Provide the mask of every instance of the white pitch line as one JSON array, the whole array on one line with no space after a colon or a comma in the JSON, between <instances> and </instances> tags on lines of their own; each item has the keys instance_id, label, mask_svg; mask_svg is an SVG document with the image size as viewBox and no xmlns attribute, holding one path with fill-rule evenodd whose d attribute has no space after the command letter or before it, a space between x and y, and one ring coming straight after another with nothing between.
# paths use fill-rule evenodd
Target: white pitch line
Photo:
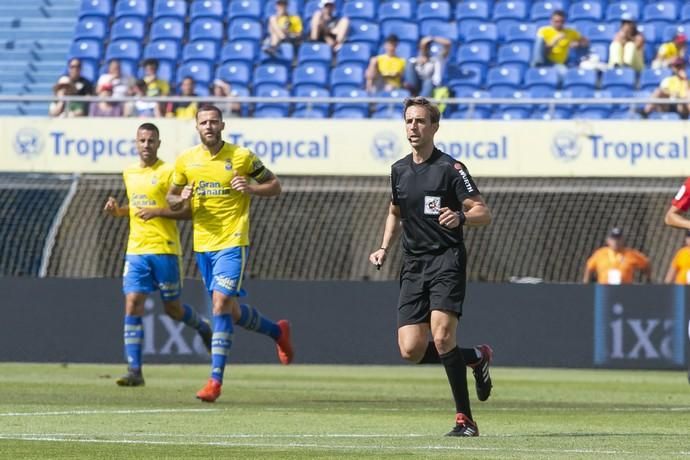
<instances>
[{"instance_id":1,"label":"white pitch line","mask_svg":"<svg viewBox=\"0 0 690 460\"><path fill-rule=\"evenodd\" d=\"M40 412L12 412L0 413L0 417L19 417L42 416L85 415L104 415L121 414L125 415L142 414L169 413L182 413L205 412L217 412L225 410L223 409L134 409L130 410L82 410L62 411Z\"/></svg>"}]
</instances>

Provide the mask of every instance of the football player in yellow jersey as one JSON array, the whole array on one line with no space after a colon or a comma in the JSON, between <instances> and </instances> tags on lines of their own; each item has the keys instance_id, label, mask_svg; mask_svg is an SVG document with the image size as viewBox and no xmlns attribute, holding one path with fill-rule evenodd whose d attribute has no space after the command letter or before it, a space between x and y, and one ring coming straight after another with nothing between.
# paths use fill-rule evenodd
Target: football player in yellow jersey
<instances>
[{"instance_id":1,"label":"football player in yellow jersey","mask_svg":"<svg viewBox=\"0 0 690 460\"><path fill-rule=\"evenodd\" d=\"M142 345L144 333L142 323L145 301L148 294L156 290L160 291L166 314L196 329L210 352L212 334L209 322L188 305L180 302L181 288L180 263L181 249L179 235L175 219L189 219L190 211L186 207L174 212L166 206L166 195L172 176L173 168L158 158L157 153L160 143L158 127L150 123L144 123L137 130L136 145L140 158L139 162L128 167L123 174L129 204L120 206L114 197L109 197L103 210L115 217L130 217L129 236L123 278L123 289L125 297L124 341L129 371L115 382L121 386L144 386L142 370Z\"/></svg>"},{"instance_id":2,"label":"football player in yellow jersey","mask_svg":"<svg viewBox=\"0 0 690 460\"><path fill-rule=\"evenodd\" d=\"M293 358L289 323L285 320L273 322L251 306L239 303L237 298L246 295L242 285L249 244L249 208L251 195L268 197L280 194L281 186L277 177L262 164L261 160L246 148L224 142L221 134L225 126L220 109L214 106L208 105L200 108L196 117L196 127L201 139L201 144L182 152L176 160L172 184L168 194L170 209L179 209L191 201L194 249L198 266L206 287L212 297L213 311L212 366L211 375L206 385L196 394L201 401L214 402L220 395L225 365L232 343L233 323L250 330L270 336L276 341L279 359L284 364L289 364Z\"/></svg>"},{"instance_id":3,"label":"football player in yellow jersey","mask_svg":"<svg viewBox=\"0 0 690 460\"><path fill-rule=\"evenodd\" d=\"M375 93L379 91L389 91L402 87L402 78L405 67L405 59L396 55L399 39L396 35L390 34L384 41L384 47L385 53L371 58L366 73L366 90L370 93Z\"/></svg>"}]
</instances>

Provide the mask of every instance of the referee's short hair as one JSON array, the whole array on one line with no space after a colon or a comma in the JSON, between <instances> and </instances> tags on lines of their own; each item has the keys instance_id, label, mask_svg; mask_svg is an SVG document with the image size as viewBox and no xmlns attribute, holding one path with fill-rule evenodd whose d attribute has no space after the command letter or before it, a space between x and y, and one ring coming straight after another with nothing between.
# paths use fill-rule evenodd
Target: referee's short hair
<instances>
[{"instance_id":1,"label":"referee's short hair","mask_svg":"<svg viewBox=\"0 0 690 460\"><path fill-rule=\"evenodd\" d=\"M426 108L429 114L431 123L439 123L441 116L440 111L437 106L424 97L419 96L417 97L412 97L404 99L403 119L405 119L407 109L412 106L421 106Z\"/></svg>"}]
</instances>

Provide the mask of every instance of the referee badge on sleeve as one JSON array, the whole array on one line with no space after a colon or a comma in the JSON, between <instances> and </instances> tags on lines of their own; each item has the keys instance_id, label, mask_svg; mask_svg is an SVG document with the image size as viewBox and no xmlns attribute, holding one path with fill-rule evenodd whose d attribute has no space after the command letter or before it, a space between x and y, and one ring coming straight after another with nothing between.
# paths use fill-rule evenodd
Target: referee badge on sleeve
<instances>
[{"instance_id":1,"label":"referee badge on sleeve","mask_svg":"<svg viewBox=\"0 0 690 460\"><path fill-rule=\"evenodd\" d=\"M431 215L435 216L440 215L441 201L441 196L428 196L428 195L424 197L424 215Z\"/></svg>"}]
</instances>

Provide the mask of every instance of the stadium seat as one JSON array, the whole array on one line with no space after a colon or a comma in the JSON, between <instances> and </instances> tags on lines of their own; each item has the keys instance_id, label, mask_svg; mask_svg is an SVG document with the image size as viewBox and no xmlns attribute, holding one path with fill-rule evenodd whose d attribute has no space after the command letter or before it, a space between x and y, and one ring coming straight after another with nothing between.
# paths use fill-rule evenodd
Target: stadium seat
<instances>
[{"instance_id":1,"label":"stadium seat","mask_svg":"<svg viewBox=\"0 0 690 460\"><path fill-rule=\"evenodd\" d=\"M609 89L613 87L621 87L633 89L635 85L635 80L636 76L634 70L630 68L616 68L614 69L610 69L603 73L602 78L601 85L603 89Z\"/></svg>"},{"instance_id":2,"label":"stadium seat","mask_svg":"<svg viewBox=\"0 0 690 460\"><path fill-rule=\"evenodd\" d=\"M367 65L371 56L372 56L371 45L367 43L345 43L336 54L336 61L338 65L345 63L358 63L363 65Z\"/></svg>"},{"instance_id":3,"label":"stadium seat","mask_svg":"<svg viewBox=\"0 0 690 460\"><path fill-rule=\"evenodd\" d=\"M140 41L135 40L123 39L124 40L111 41L106 50L105 59L107 61L113 59L137 61L141 58L141 46Z\"/></svg>"},{"instance_id":4,"label":"stadium seat","mask_svg":"<svg viewBox=\"0 0 690 460\"><path fill-rule=\"evenodd\" d=\"M522 82L522 67L510 64L507 64L502 66L493 68L488 71L486 81L486 85L489 90L492 90L496 88L508 88L511 90L517 90Z\"/></svg>"},{"instance_id":5,"label":"stadium seat","mask_svg":"<svg viewBox=\"0 0 690 460\"><path fill-rule=\"evenodd\" d=\"M613 39L618 29L618 26L611 24L602 23L597 25L586 30L584 34L592 43L600 43L604 44L609 45Z\"/></svg>"},{"instance_id":6,"label":"stadium seat","mask_svg":"<svg viewBox=\"0 0 690 460\"><path fill-rule=\"evenodd\" d=\"M420 36L438 36L446 38L452 41L456 41L458 37L458 27L456 23L437 19L427 19L429 20L422 21L420 25Z\"/></svg>"},{"instance_id":7,"label":"stadium seat","mask_svg":"<svg viewBox=\"0 0 690 460\"><path fill-rule=\"evenodd\" d=\"M571 119L571 111L569 110L558 107L547 110L534 110L532 113L530 118L534 120L556 120Z\"/></svg>"},{"instance_id":8,"label":"stadium seat","mask_svg":"<svg viewBox=\"0 0 690 460\"><path fill-rule=\"evenodd\" d=\"M490 16L489 13L489 4L485 2L480 2L469 0L471 1L464 1L457 4L455 11L455 20L474 19L488 20Z\"/></svg>"},{"instance_id":9,"label":"stadium seat","mask_svg":"<svg viewBox=\"0 0 690 460\"><path fill-rule=\"evenodd\" d=\"M179 42L184 38L185 28L183 20L169 17L165 17L156 20L151 24L150 40L154 41L159 40L175 40Z\"/></svg>"},{"instance_id":10,"label":"stadium seat","mask_svg":"<svg viewBox=\"0 0 690 460\"><path fill-rule=\"evenodd\" d=\"M350 42L364 42L369 43L373 46L377 46L380 39L380 26L375 22L360 20L351 21L347 40Z\"/></svg>"},{"instance_id":11,"label":"stadium seat","mask_svg":"<svg viewBox=\"0 0 690 460\"><path fill-rule=\"evenodd\" d=\"M564 77L563 85L564 89L572 89L578 87L584 87L594 89L596 88L597 80L597 72L594 70L588 70L576 68L569 68Z\"/></svg>"},{"instance_id":12,"label":"stadium seat","mask_svg":"<svg viewBox=\"0 0 690 460\"><path fill-rule=\"evenodd\" d=\"M498 64L518 64L522 65L524 70L528 67L531 61L531 57L532 47L528 45L520 43L501 45L498 50L497 61Z\"/></svg>"},{"instance_id":13,"label":"stadium seat","mask_svg":"<svg viewBox=\"0 0 690 460\"><path fill-rule=\"evenodd\" d=\"M114 19L125 17L135 17L146 20L150 14L149 9L149 4L148 0L120 0L115 3Z\"/></svg>"},{"instance_id":14,"label":"stadium seat","mask_svg":"<svg viewBox=\"0 0 690 460\"><path fill-rule=\"evenodd\" d=\"M645 22L656 21L665 22L670 24L676 21L678 17L678 11L677 4L672 1L657 1L644 6L643 11L643 19Z\"/></svg>"},{"instance_id":15,"label":"stadium seat","mask_svg":"<svg viewBox=\"0 0 690 460\"><path fill-rule=\"evenodd\" d=\"M590 1L589 0L575 3L570 6L568 16L568 21L570 22L584 19L585 20L601 20L603 15L602 5L598 0Z\"/></svg>"},{"instance_id":16,"label":"stadium seat","mask_svg":"<svg viewBox=\"0 0 690 460\"><path fill-rule=\"evenodd\" d=\"M332 57L332 49L330 45L322 42L306 42L302 43L297 54L297 60L299 64L314 62L331 65Z\"/></svg>"},{"instance_id":17,"label":"stadium seat","mask_svg":"<svg viewBox=\"0 0 690 460\"><path fill-rule=\"evenodd\" d=\"M189 61L180 66L177 73L177 82L181 82L185 78L190 77L198 84L208 86L212 79L212 64L206 61L197 60L195 61Z\"/></svg>"},{"instance_id":18,"label":"stadium seat","mask_svg":"<svg viewBox=\"0 0 690 460\"><path fill-rule=\"evenodd\" d=\"M295 97L302 97L314 99L317 98L326 98L330 97L329 91L325 88L310 87L305 85L292 90ZM299 102L295 104L295 111L313 109L319 110L325 113L328 113L330 109L329 104L324 102Z\"/></svg>"},{"instance_id":19,"label":"stadium seat","mask_svg":"<svg viewBox=\"0 0 690 460\"><path fill-rule=\"evenodd\" d=\"M178 60L180 52L179 44L177 42L170 40L159 40L150 42L144 49L143 58L148 59L165 60L175 62Z\"/></svg>"},{"instance_id":20,"label":"stadium seat","mask_svg":"<svg viewBox=\"0 0 690 460\"><path fill-rule=\"evenodd\" d=\"M213 19L221 21L224 19L224 11L223 2L220 0L195 0L191 2L189 10L189 20L192 21L203 18L208 19ZM230 3L238 3L236 0Z\"/></svg>"},{"instance_id":21,"label":"stadium seat","mask_svg":"<svg viewBox=\"0 0 690 460\"><path fill-rule=\"evenodd\" d=\"M532 68L528 69L524 77L525 87L529 89L537 87L544 87L556 89L558 87L559 79L557 70L552 67L540 67L538 68Z\"/></svg>"},{"instance_id":22,"label":"stadium seat","mask_svg":"<svg viewBox=\"0 0 690 460\"><path fill-rule=\"evenodd\" d=\"M325 87L328 83L328 68L330 67L323 63L310 62L298 65L293 71L292 80L293 89L297 89L301 86L308 85L316 85Z\"/></svg>"},{"instance_id":23,"label":"stadium seat","mask_svg":"<svg viewBox=\"0 0 690 460\"><path fill-rule=\"evenodd\" d=\"M347 17L351 19L355 19L374 20L376 17L376 3L371 0L355 0L353 1L349 1L344 4L341 10L341 16Z\"/></svg>"},{"instance_id":24,"label":"stadium seat","mask_svg":"<svg viewBox=\"0 0 690 460\"><path fill-rule=\"evenodd\" d=\"M109 18L112 13L112 5L111 0L81 0L81 4L79 12L79 17L90 16L97 16L105 18Z\"/></svg>"},{"instance_id":25,"label":"stadium seat","mask_svg":"<svg viewBox=\"0 0 690 460\"><path fill-rule=\"evenodd\" d=\"M228 6L228 20L231 21L237 19L248 19L260 21L262 17L261 2L253 0L232 0Z\"/></svg>"},{"instance_id":26,"label":"stadium seat","mask_svg":"<svg viewBox=\"0 0 690 460\"><path fill-rule=\"evenodd\" d=\"M438 19L446 21L449 21L451 17L451 8L449 3L444 0L434 0L421 3L418 5L416 19L422 22L429 19Z\"/></svg>"},{"instance_id":27,"label":"stadium seat","mask_svg":"<svg viewBox=\"0 0 690 460\"><path fill-rule=\"evenodd\" d=\"M245 61L249 64L252 64L257 58L259 46L256 41L242 40L236 40L238 41L229 42L221 49L220 60L224 63L230 61Z\"/></svg>"},{"instance_id":28,"label":"stadium seat","mask_svg":"<svg viewBox=\"0 0 690 460\"><path fill-rule=\"evenodd\" d=\"M684 22L690 22L690 2L686 2L683 6L680 13L680 20Z\"/></svg>"},{"instance_id":29,"label":"stadium seat","mask_svg":"<svg viewBox=\"0 0 690 460\"><path fill-rule=\"evenodd\" d=\"M262 64L277 64L291 66L295 56L295 49L292 43L284 42L279 44L277 49L275 52L269 53L264 49L261 50L259 58L259 62Z\"/></svg>"},{"instance_id":30,"label":"stadium seat","mask_svg":"<svg viewBox=\"0 0 690 460\"><path fill-rule=\"evenodd\" d=\"M640 4L636 1L620 1L608 5L606 11L606 21L617 24L620 23L621 18L624 14L635 20L638 20L640 16Z\"/></svg>"},{"instance_id":31,"label":"stadium seat","mask_svg":"<svg viewBox=\"0 0 690 460\"><path fill-rule=\"evenodd\" d=\"M491 60L491 52L493 47L485 43L478 43L476 44L459 46L456 56L456 61L462 63L479 63L487 65Z\"/></svg>"},{"instance_id":32,"label":"stadium seat","mask_svg":"<svg viewBox=\"0 0 690 460\"><path fill-rule=\"evenodd\" d=\"M612 111L603 107L596 108L580 109L575 111L572 116L573 119L608 119Z\"/></svg>"},{"instance_id":33,"label":"stadium seat","mask_svg":"<svg viewBox=\"0 0 690 460\"><path fill-rule=\"evenodd\" d=\"M641 72L640 77L639 85L641 90L652 90L657 88L660 83L664 78L672 75L671 70L666 68L664 69L654 69L646 68Z\"/></svg>"},{"instance_id":34,"label":"stadium seat","mask_svg":"<svg viewBox=\"0 0 690 460\"><path fill-rule=\"evenodd\" d=\"M282 87L276 86L266 86L262 88L260 87L254 92L255 96L261 97L280 98L286 98L290 97L288 90ZM271 101L269 102L261 102L256 104L255 117L257 112L267 111L267 109L275 109L279 110L283 117L287 116L291 104L284 102L277 102Z\"/></svg>"},{"instance_id":35,"label":"stadium seat","mask_svg":"<svg viewBox=\"0 0 690 460\"><path fill-rule=\"evenodd\" d=\"M508 120L518 120L529 119L531 114L531 110L527 110L523 108L502 108L492 114L491 119Z\"/></svg>"},{"instance_id":36,"label":"stadium seat","mask_svg":"<svg viewBox=\"0 0 690 460\"><path fill-rule=\"evenodd\" d=\"M593 91L590 89L575 89L572 91L573 97L585 97L593 101L600 99L608 99L613 97L610 91L604 90L599 90ZM598 109L610 106L610 104L605 105L593 103L586 103L584 104L580 104L578 108L579 110ZM587 94L584 96L582 95Z\"/></svg>"},{"instance_id":37,"label":"stadium seat","mask_svg":"<svg viewBox=\"0 0 690 460\"><path fill-rule=\"evenodd\" d=\"M330 81L332 90L336 90L341 87L344 87L350 89L361 89L364 85L364 69L362 66L352 63L347 63L343 64L340 64L331 70Z\"/></svg>"},{"instance_id":38,"label":"stadium seat","mask_svg":"<svg viewBox=\"0 0 690 460\"><path fill-rule=\"evenodd\" d=\"M230 22L228 28L228 40L231 41L239 40L243 39L252 40L259 42L263 39L263 28L260 22L243 19L239 19Z\"/></svg>"},{"instance_id":39,"label":"stadium seat","mask_svg":"<svg viewBox=\"0 0 690 460\"><path fill-rule=\"evenodd\" d=\"M71 46L68 53L68 59L76 58L81 59L100 60L102 53L101 43L99 41L88 39L82 39L78 40L75 40Z\"/></svg>"},{"instance_id":40,"label":"stadium seat","mask_svg":"<svg viewBox=\"0 0 690 460\"><path fill-rule=\"evenodd\" d=\"M455 111L450 114L449 118L453 119L474 120L489 119L491 115L491 111L489 110L478 108L471 108L464 111Z\"/></svg>"},{"instance_id":41,"label":"stadium seat","mask_svg":"<svg viewBox=\"0 0 690 460\"><path fill-rule=\"evenodd\" d=\"M205 60L212 64L214 64L218 57L218 43L211 40L198 40L194 42L191 42L184 46L182 56L183 61L198 60Z\"/></svg>"},{"instance_id":42,"label":"stadium seat","mask_svg":"<svg viewBox=\"0 0 690 460\"><path fill-rule=\"evenodd\" d=\"M223 38L224 32L223 24L221 20L209 18L200 18L195 20L190 24L189 31L189 41L204 40L215 40L220 42Z\"/></svg>"},{"instance_id":43,"label":"stadium seat","mask_svg":"<svg viewBox=\"0 0 690 460\"><path fill-rule=\"evenodd\" d=\"M495 24L481 24L470 28L466 34L464 43L468 44L485 43L491 46L494 46L498 40L498 32Z\"/></svg>"},{"instance_id":44,"label":"stadium seat","mask_svg":"<svg viewBox=\"0 0 690 460\"><path fill-rule=\"evenodd\" d=\"M565 2L560 0L548 0L546 1L538 1L532 4L530 11L530 19L533 21L549 20L553 12L559 10L566 10L567 6Z\"/></svg>"},{"instance_id":45,"label":"stadium seat","mask_svg":"<svg viewBox=\"0 0 690 460\"><path fill-rule=\"evenodd\" d=\"M333 110L332 118L343 119L363 119L368 118L368 109L357 108L353 107L347 107L343 108Z\"/></svg>"},{"instance_id":46,"label":"stadium seat","mask_svg":"<svg viewBox=\"0 0 690 460\"><path fill-rule=\"evenodd\" d=\"M380 4L378 10L378 19L383 26L388 20L413 20L412 3L404 0L395 0L393 1L387 1Z\"/></svg>"},{"instance_id":47,"label":"stadium seat","mask_svg":"<svg viewBox=\"0 0 690 460\"><path fill-rule=\"evenodd\" d=\"M238 84L245 86L249 85L251 81L251 73L252 65L244 61L233 61L231 62L227 62L218 67L216 71L216 78L218 78L233 85Z\"/></svg>"},{"instance_id":48,"label":"stadium seat","mask_svg":"<svg viewBox=\"0 0 690 460\"><path fill-rule=\"evenodd\" d=\"M186 0L156 0L154 6L153 15L153 19L168 17L184 20L187 14L187 4Z\"/></svg>"},{"instance_id":49,"label":"stadium seat","mask_svg":"<svg viewBox=\"0 0 690 460\"><path fill-rule=\"evenodd\" d=\"M645 38L645 42L648 44L652 44L659 43L661 40L662 29L660 29L654 24L648 23L650 24L638 24L637 28L639 32L643 34ZM655 48L653 54L656 55L656 50Z\"/></svg>"},{"instance_id":50,"label":"stadium seat","mask_svg":"<svg viewBox=\"0 0 690 460\"><path fill-rule=\"evenodd\" d=\"M510 43L510 44L518 42L526 44L531 46L534 44L538 28L535 24L529 23L526 23L510 27L507 32L505 38L506 43Z\"/></svg>"},{"instance_id":51,"label":"stadium seat","mask_svg":"<svg viewBox=\"0 0 690 460\"><path fill-rule=\"evenodd\" d=\"M145 22L143 19L136 17L124 17L115 21L111 27L110 36L110 40L129 39L143 41L145 34Z\"/></svg>"},{"instance_id":52,"label":"stadium seat","mask_svg":"<svg viewBox=\"0 0 690 460\"><path fill-rule=\"evenodd\" d=\"M317 119L328 118L328 111L321 108L315 107L305 107L307 108L297 109L291 114L291 118L306 119Z\"/></svg>"},{"instance_id":53,"label":"stadium seat","mask_svg":"<svg viewBox=\"0 0 690 460\"><path fill-rule=\"evenodd\" d=\"M270 106L260 106L257 103L257 109L254 111L253 116L255 118L278 118L278 119L287 117L289 112L287 108L282 107ZM269 93L268 97L275 97L274 95ZM277 89L276 92L277 95Z\"/></svg>"},{"instance_id":54,"label":"stadium seat","mask_svg":"<svg viewBox=\"0 0 690 460\"><path fill-rule=\"evenodd\" d=\"M649 115L648 119L655 120L659 120L672 121L681 120L681 118L679 114L674 112L653 112Z\"/></svg>"},{"instance_id":55,"label":"stadium seat","mask_svg":"<svg viewBox=\"0 0 690 460\"><path fill-rule=\"evenodd\" d=\"M416 22L401 20L389 20L385 22L381 26L382 37L386 37L392 34L398 36L401 41L412 42L416 47L420 37L419 27Z\"/></svg>"},{"instance_id":56,"label":"stadium seat","mask_svg":"<svg viewBox=\"0 0 690 460\"><path fill-rule=\"evenodd\" d=\"M664 28L662 34L662 42L668 42L672 41L677 34L683 34L687 36L690 35L690 24L677 24L673 25L669 25Z\"/></svg>"},{"instance_id":57,"label":"stadium seat","mask_svg":"<svg viewBox=\"0 0 690 460\"><path fill-rule=\"evenodd\" d=\"M256 94L258 90L263 85L271 84L286 87L288 83L288 69L285 65L269 64L261 64L254 69L253 76L253 82L255 89Z\"/></svg>"},{"instance_id":58,"label":"stadium seat","mask_svg":"<svg viewBox=\"0 0 690 460\"><path fill-rule=\"evenodd\" d=\"M522 21L527 18L528 6L525 1L515 0L516 1L510 0L508 1L503 1L497 2L494 6L492 18L495 22L508 19Z\"/></svg>"},{"instance_id":59,"label":"stadium seat","mask_svg":"<svg viewBox=\"0 0 690 460\"><path fill-rule=\"evenodd\" d=\"M88 16L82 18L77 22L74 34L74 39L89 39L102 40L106 37L107 31L107 21L105 18L97 16Z\"/></svg>"},{"instance_id":60,"label":"stadium seat","mask_svg":"<svg viewBox=\"0 0 690 460\"><path fill-rule=\"evenodd\" d=\"M596 55L600 62L604 63L608 62L609 44L601 43L591 43L589 48L589 52L590 56L592 55Z\"/></svg>"},{"instance_id":61,"label":"stadium seat","mask_svg":"<svg viewBox=\"0 0 690 460\"><path fill-rule=\"evenodd\" d=\"M356 109L360 110L364 113L364 117L368 117L369 105L365 102L359 102L364 98L368 97L366 91L360 88L349 88L346 86L341 86L331 90L332 96L338 98L349 98L351 101L334 103L334 112L344 109Z\"/></svg>"},{"instance_id":62,"label":"stadium seat","mask_svg":"<svg viewBox=\"0 0 690 460\"><path fill-rule=\"evenodd\" d=\"M478 89L483 84L486 74L486 70L487 64L479 62L464 62L460 64L454 63L447 66L445 79L448 86L457 86L461 85L472 88L474 90Z\"/></svg>"}]
</instances>

